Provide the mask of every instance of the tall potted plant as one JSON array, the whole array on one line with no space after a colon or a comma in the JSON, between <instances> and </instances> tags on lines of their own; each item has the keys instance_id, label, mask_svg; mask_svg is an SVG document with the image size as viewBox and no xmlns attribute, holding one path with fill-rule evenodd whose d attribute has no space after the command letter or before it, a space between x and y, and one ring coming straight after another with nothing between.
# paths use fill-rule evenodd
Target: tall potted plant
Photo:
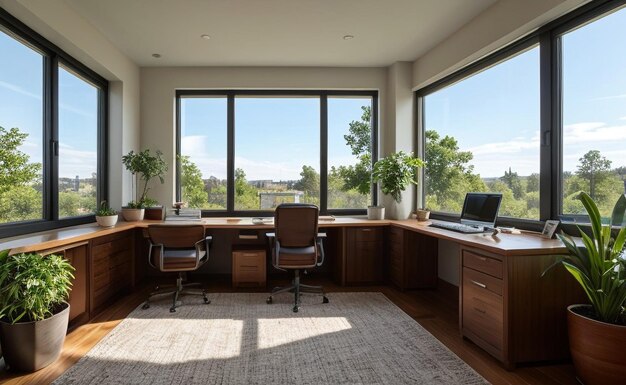
<instances>
[{"instance_id":1,"label":"tall potted plant","mask_svg":"<svg viewBox=\"0 0 626 385\"><path fill-rule=\"evenodd\" d=\"M416 172L418 168L423 167L424 163L421 159L414 157L412 153L407 154L403 151L399 151L388 156L376 162L373 167L372 176L373 182L379 182L381 189L384 194L389 195L399 204L402 199L402 192L411 184L417 185Z\"/></svg>"},{"instance_id":2,"label":"tall potted plant","mask_svg":"<svg viewBox=\"0 0 626 385\"><path fill-rule=\"evenodd\" d=\"M583 246L579 247L570 235L558 234L559 239L565 244L569 254L556 261L565 267L582 287L589 299L591 305L570 305L567 310L567 317L570 348L577 376L587 385L602 384L623 384L626 380L626 357L624 353L626 345L626 262L625 257L626 227L624 223L626 208L626 195L620 196L613 210L612 216L609 224L603 224L601 215L596 204L588 194L582 192L579 197L589 216L591 228L591 236L580 230Z\"/></svg>"},{"instance_id":3,"label":"tall potted plant","mask_svg":"<svg viewBox=\"0 0 626 385\"><path fill-rule=\"evenodd\" d=\"M122 162L128 171L130 171L135 177L138 176L143 182L143 187L142 192L137 201L131 201L126 207L122 208L122 214L127 221L135 221L143 219L147 200L148 200L147 194L150 188L150 181L154 178L158 178L163 185L164 181L164 176L167 169L167 164L162 157L162 152L157 150L153 156L148 149L137 153L131 151L122 157Z\"/></svg>"},{"instance_id":4,"label":"tall potted plant","mask_svg":"<svg viewBox=\"0 0 626 385\"><path fill-rule=\"evenodd\" d=\"M25 371L35 371L48 365L58 358L66 335L69 318L69 305L67 301L72 283L74 268L63 257L56 255L42 256L34 253L9 255L9 250L0 251L0 341L2 345L5 361L10 368Z\"/></svg>"}]
</instances>

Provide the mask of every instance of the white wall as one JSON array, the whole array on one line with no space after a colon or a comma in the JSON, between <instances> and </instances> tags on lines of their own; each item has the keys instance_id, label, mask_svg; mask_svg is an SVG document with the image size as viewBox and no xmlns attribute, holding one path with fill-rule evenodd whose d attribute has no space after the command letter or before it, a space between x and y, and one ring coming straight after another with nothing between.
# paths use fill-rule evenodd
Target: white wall
<instances>
[{"instance_id":1,"label":"white wall","mask_svg":"<svg viewBox=\"0 0 626 385\"><path fill-rule=\"evenodd\" d=\"M412 85L414 89L421 88L443 77L528 34L543 25L589 1L590 0L500 0L493 5L428 52L416 60L413 64L413 76Z\"/></svg>"},{"instance_id":2,"label":"white wall","mask_svg":"<svg viewBox=\"0 0 626 385\"><path fill-rule=\"evenodd\" d=\"M386 101L386 68L316 68L294 67L209 67L162 68L150 67L141 69L141 149L161 150L170 166L164 185L154 184L149 195L168 207L175 199L175 171L173 166L175 158L175 89L322 89L379 90L379 100ZM379 125L381 132L385 132L385 105L380 103ZM381 135L381 142L384 142L384 135Z\"/></svg>"},{"instance_id":3,"label":"white wall","mask_svg":"<svg viewBox=\"0 0 626 385\"><path fill-rule=\"evenodd\" d=\"M0 0L0 6L28 26L81 62L111 82L109 93L110 102L109 121L110 132L109 169L109 198L111 206L118 208L131 197L130 176L121 166L121 155L139 147L139 87L140 75L138 66L114 46L96 29L62 0Z\"/></svg>"}]
</instances>

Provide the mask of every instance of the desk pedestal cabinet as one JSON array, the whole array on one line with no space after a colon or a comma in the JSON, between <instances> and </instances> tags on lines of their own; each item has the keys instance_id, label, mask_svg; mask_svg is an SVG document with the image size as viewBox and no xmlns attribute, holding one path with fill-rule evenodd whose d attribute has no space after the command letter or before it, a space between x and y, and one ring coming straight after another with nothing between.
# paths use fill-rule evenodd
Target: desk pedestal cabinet
<instances>
[{"instance_id":1,"label":"desk pedestal cabinet","mask_svg":"<svg viewBox=\"0 0 626 385\"><path fill-rule=\"evenodd\" d=\"M569 355L566 321L566 308L568 304L584 302L584 295L577 284L560 265L541 277L542 272L554 262L557 257L548 255L512 256L503 256L472 248L461 246L461 269L459 313L460 328L463 335L481 347L503 363L508 369L512 369L517 363L568 359Z\"/></svg>"},{"instance_id":2,"label":"desk pedestal cabinet","mask_svg":"<svg viewBox=\"0 0 626 385\"><path fill-rule=\"evenodd\" d=\"M385 254L388 279L391 283L402 290L424 288L436 288L438 275L438 240L432 237L395 227L390 227L387 231Z\"/></svg>"},{"instance_id":3,"label":"desk pedestal cabinet","mask_svg":"<svg viewBox=\"0 0 626 385\"><path fill-rule=\"evenodd\" d=\"M266 250L234 250L232 253L232 281L233 287L248 286L252 285L262 287L266 286Z\"/></svg>"}]
</instances>

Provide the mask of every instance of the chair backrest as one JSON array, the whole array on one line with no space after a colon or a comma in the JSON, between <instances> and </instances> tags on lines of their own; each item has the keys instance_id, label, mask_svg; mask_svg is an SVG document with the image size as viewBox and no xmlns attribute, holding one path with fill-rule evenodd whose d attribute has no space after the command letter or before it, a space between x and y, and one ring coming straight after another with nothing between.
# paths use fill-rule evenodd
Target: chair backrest
<instances>
[{"instance_id":1,"label":"chair backrest","mask_svg":"<svg viewBox=\"0 0 626 385\"><path fill-rule=\"evenodd\" d=\"M298 248L311 246L315 246L318 230L319 207L309 204L302 204L290 203L279 205L275 210L275 230L276 238L280 243L281 247L292 248Z\"/></svg>"},{"instance_id":2,"label":"chair backrest","mask_svg":"<svg viewBox=\"0 0 626 385\"><path fill-rule=\"evenodd\" d=\"M161 244L166 248L189 249L194 249L195 243L205 238L205 227L201 224L186 225L180 224L176 225L157 224L153 225L149 225L147 231L149 238L153 244Z\"/></svg>"}]
</instances>

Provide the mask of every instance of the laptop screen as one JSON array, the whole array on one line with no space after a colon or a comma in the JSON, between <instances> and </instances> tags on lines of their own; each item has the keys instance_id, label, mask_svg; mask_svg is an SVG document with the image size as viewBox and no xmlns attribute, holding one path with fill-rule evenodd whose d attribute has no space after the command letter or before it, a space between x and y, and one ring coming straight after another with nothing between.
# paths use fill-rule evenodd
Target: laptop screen
<instances>
[{"instance_id":1,"label":"laptop screen","mask_svg":"<svg viewBox=\"0 0 626 385\"><path fill-rule=\"evenodd\" d=\"M502 194L496 193L467 193L465 199L463 209L461 215L461 223L486 226L494 226L498 213L502 197Z\"/></svg>"}]
</instances>

